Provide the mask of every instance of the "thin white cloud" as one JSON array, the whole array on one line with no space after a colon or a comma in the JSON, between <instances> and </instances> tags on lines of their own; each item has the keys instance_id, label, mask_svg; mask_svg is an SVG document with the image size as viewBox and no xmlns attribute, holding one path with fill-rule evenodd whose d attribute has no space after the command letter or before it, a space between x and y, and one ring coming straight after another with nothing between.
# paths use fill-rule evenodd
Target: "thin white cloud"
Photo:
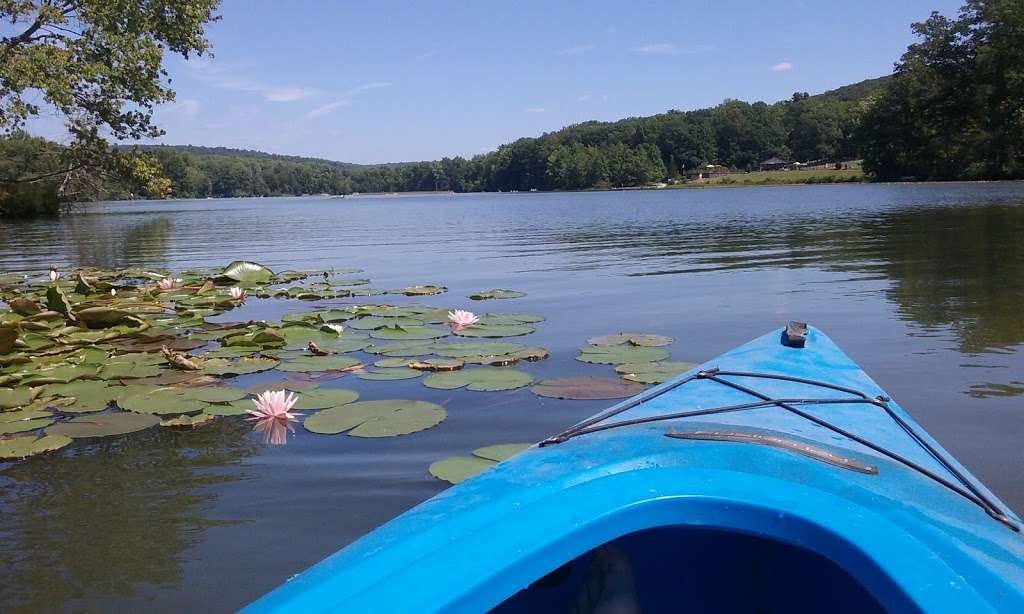
<instances>
[{"instance_id":1,"label":"thin white cloud","mask_svg":"<svg viewBox=\"0 0 1024 614\"><path fill-rule=\"evenodd\" d=\"M392 86L391 82L373 82L357 86L341 94L337 100L320 106L313 109L303 116L307 120L316 118L322 116L342 107L350 105L353 97L367 91Z\"/></svg>"},{"instance_id":2,"label":"thin white cloud","mask_svg":"<svg viewBox=\"0 0 1024 614\"><path fill-rule=\"evenodd\" d=\"M775 72L785 72L793 70L793 64L789 62L782 62L771 66L771 70Z\"/></svg>"},{"instance_id":3,"label":"thin white cloud","mask_svg":"<svg viewBox=\"0 0 1024 614\"><path fill-rule=\"evenodd\" d=\"M532 107L524 109L524 112L529 113L541 113L545 112L545 108L543 107Z\"/></svg>"},{"instance_id":4,"label":"thin white cloud","mask_svg":"<svg viewBox=\"0 0 1024 614\"><path fill-rule=\"evenodd\" d=\"M555 54L560 55L576 55L588 52L594 50L597 46L594 44L582 44L558 50Z\"/></svg>"},{"instance_id":5,"label":"thin white cloud","mask_svg":"<svg viewBox=\"0 0 1024 614\"><path fill-rule=\"evenodd\" d=\"M588 94L584 95L582 95L577 98L577 101L582 103L591 101L593 99L592 95Z\"/></svg>"},{"instance_id":6,"label":"thin white cloud","mask_svg":"<svg viewBox=\"0 0 1024 614\"><path fill-rule=\"evenodd\" d=\"M317 94L318 90L306 87L270 85L256 81L238 77L239 68L215 63L205 57L187 62L198 79L212 86L222 89L237 91L258 93L268 102L292 102L305 99Z\"/></svg>"},{"instance_id":7,"label":"thin white cloud","mask_svg":"<svg viewBox=\"0 0 1024 614\"><path fill-rule=\"evenodd\" d=\"M271 102L291 102L305 99L317 94L316 90L311 88L291 87L285 87L283 88L272 88L262 92L265 99Z\"/></svg>"},{"instance_id":8,"label":"thin white cloud","mask_svg":"<svg viewBox=\"0 0 1024 614\"><path fill-rule=\"evenodd\" d=\"M633 48L633 50L638 53L653 55L673 55L679 52L678 47L672 43L652 43Z\"/></svg>"},{"instance_id":9,"label":"thin white cloud","mask_svg":"<svg viewBox=\"0 0 1024 614\"><path fill-rule=\"evenodd\" d=\"M343 106L346 106L350 104L350 100L340 100L323 105L319 107L315 108L304 115L304 119L311 119L322 116Z\"/></svg>"}]
</instances>

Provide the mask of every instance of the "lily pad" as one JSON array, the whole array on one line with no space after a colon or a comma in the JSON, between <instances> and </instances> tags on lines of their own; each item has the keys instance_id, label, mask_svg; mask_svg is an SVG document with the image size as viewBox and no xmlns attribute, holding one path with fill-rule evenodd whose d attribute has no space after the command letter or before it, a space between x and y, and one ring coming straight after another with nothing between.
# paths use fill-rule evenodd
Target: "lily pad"
<instances>
[{"instance_id":1,"label":"lily pad","mask_svg":"<svg viewBox=\"0 0 1024 614\"><path fill-rule=\"evenodd\" d=\"M626 344L623 345L603 346L590 345L582 347L576 360L583 362L601 364L620 364L662 361L670 356L668 351L659 348L651 347L643 347Z\"/></svg>"},{"instance_id":2,"label":"lily pad","mask_svg":"<svg viewBox=\"0 0 1024 614\"><path fill-rule=\"evenodd\" d=\"M307 355L303 355L288 360L277 365L277 370L287 372L314 372L340 370L348 369L356 366L360 364L359 360L351 357L338 355L321 356Z\"/></svg>"},{"instance_id":3,"label":"lily pad","mask_svg":"<svg viewBox=\"0 0 1024 614\"><path fill-rule=\"evenodd\" d=\"M207 386L203 387L194 387L186 389L188 396L204 402L221 403L233 401L241 399L247 396L248 392L239 388L228 386Z\"/></svg>"},{"instance_id":4,"label":"lily pad","mask_svg":"<svg viewBox=\"0 0 1024 614\"><path fill-rule=\"evenodd\" d=\"M55 396L72 399L73 403L59 407L62 412L83 413L104 410L126 390L124 386L113 386L106 381L86 380L79 380L69 383L48 384L42 388L42 394L49 396Z\"/></svg>"},{"instance_id":5,"label":"lily pad","mask_svg":"<svg viewBox=\"0 0 1024 614\"><path fill-rule=\"evenodd\" d=\"M235 261L226 266L221 272L221 276L241 283L250 284L261 284L269 282L274 278L274 274L269 268L257 263L246 261Z\"/></svg>"},{"instance_id":6,"label":"lily pad","mask_svg":"<svg viewBox=\"0 0 1024 614\"><path fill-rule=\"evenodd\" d=\"M423 371L405 367L399 367L395 368L385 368L377 369L356 374L357 378L365 380L390 381L409 379L413 379L423 375Z\"/></svg>"},{"instance_id":7,"label":"lily pad","mask_svg":"<svg viewBox=\"0 0 1024 614\"><path fill-rule=\"evenodd\" d=\"M407 367L413 361L409 358L396 357L398 358L386 358L373 363L373 367L384 368L400 368Z\"/></svg>"},{"instance_id":8,"label":"lily pad","mask_svg":"<svg viewBox=\"0 0 1024 614\"><path fill-rule=\"evenodd\" d=\"M449 390L465 387L469 391L497 391L508 390L525 387L533 381L533 377L526 373L512 369L495 367L479 367L457 371L430 374L423 382L426 387Z\"/></svg>"},{"instance_id":9,"label":"lily pad","mask_svg":"<svg viewBox=\"0 0 1024 614\"><path fill-rule=\"evenodd\" d=\"M12 422L16 422L33 420L45 418L52 418L53 414L51 412L36 408L26 408L21 410L0 412L0 424Z\"/></svg>"},{"instance_id":10,"label":"lily pad","mask_svg":"<svg viewBox=\"0 0 1024 614\"><path fill-rule=\"evenodd\" d=\"M526 296L525 292L512 290L495 288L495 289L484 290L470 294L468 298L475 300L500 299L506 299L517 298Z\"/></svg>"},{"instance_id":11,"label":"lily pad","mask_svg":"<svg viewBox=\"0 0 1024 614\"><path fill-rule=\"evenodd\" d=\"M424 320L407 317L381 317L371 316L348 321L345 327L357 330L373 330L385 328L392 328L418 326L424 326Z\"/></svg>"},{"instance_id":12,"label":"lily pad","mask_svg":"<svg viewBox=\"0 0 1024 614\"><path fill-rule=\"evenodd\" d=\"M500 444L484 447L473 451L473 456L459 456L442 459L431 464L428 470L433 476L453 484L461 482L530 447L530 444L510 443L512 444Z\"/></svg>"},{"instance_id":13,"label":"lily pad","mask_svg":"<svg viewBox=\"0 0 1024 614\"><path fill-rule=\"evenodd\" d=\"M465 363L464 361L458 359L448 358L434 358L421 361L416 361L410 362L407 366L412 369L423 371L444 372L462 369Z\"/></svg>"},{"instance_id":14,"label":"lily pad","mask_svg":"<svg viewBox=\"0 0 1024 614\"><path fill-rule=\"evenodd\" d=\"M570 377L564 378L542 380L532 387L531 391L539 396L559 399L596 400L628 398L645 390L646 386L634 382L630 382L617 378Z\"/></svg>"},{"instance_id":15,"label":"lily pad","mask_svg":"<svg viewBox=\"0 0 1024 614\"><path fill-rule=\"evenodd\" d=\"M17 330L15 328L7 326L0 326L0 354L4 354L10 352L13 348L18 336Z\"/></svg>"},{"instance_id":16,"label":"lily pad","mask_svg":"<svg viewBox=\"0 0 1024 614\"><path fill-rule=\"evenodd\" d=\"M514 313L512 314L486 314L480 318L480 323L487 325L503 325L526 324L542 322L546 319L541 315L522 313Z\"/></svg>"},{"instance_id":17,"label":"lily pad","mask_svg":"<svg viewBox=\"0 0 1024 614\"><path fill-rule=\"evenodd\" d=\"M39 429L48 426L54 422L53 416L41 418L27 419L0 422L0 435L5 435L26 432Z\"/></svg>"},{"instance_id":18,"label":"lily pad","mask_svg":"<svg viewBox=\"0 0 1024 614\"><path fill-rule=\"evenodd\" d=\"M209 375L230 376L244 375L268 370L280 366L280 360L264 356L245 356L237 359L217 358L204 361L202 372Z\"/></svg>"},{"instance_id":19,"label":"lily pad","mask_svg":"<svg viewBox=\"0 0 1024 614\"><path fill-rule=\"evenodd\" d=\"M616 372L620 374L626 380L648 384L659 384L672 378L697 366L695 363L685 362L650 362L648 363L632 363L619 365L615 367Z\"/></svg>"},{"instance_id":20,"label":"lily pad","mask_svg":"<svg viewBox=\"0 0 1024 614\"><path fill-rule=\"evenodd\" d=\"M497 338L521 336L533 333L535 328L526 324L489 324L479 323L468 327L456 330L452 329L454 334L463 337L492 338Z\"/></svg>"},{"instance_id":21,"label":"lily pad","mask_svg":"<svg viewBox=\"0 0 1024 614\"><path fill-rule=\"evenodd\" d=\"M388 344L373 344L365 349L366 352L390 357L413 357L432 353L433 346L430 342L414 341L412 342L403 342Z\"/></svg>"},{"instance_id":22,"label":"lily pad","mask_svg":"<svg viewBox=\"0 0 1024 614\"><path fill-rule=\"evenodd\" d=\"M305 391L298 393L298 400L292 409L301 410L316 410L339 406L351 403L355 401L359 398L359 394L355 391L346 389L330 388L325 388Z\"/></svg>"},{"instance_id":23,"label":"lily pad","mask_svg":"<svg viewBox=\"0 0 1024 614\"><path fill-rule=\"evenodd\" d=\"M387 437L408 434L424 430L437 425L446 418L447 413L441 406L424 401L406 400L378 400L376 401L362 401L325 410L306 418L303 424L306 429L314 433L329 434L345 433L358 437Z\"/></svg>"},{"instance_id":24,"label":"lily pad","mask_svg":"<svg viewBox=\"0 0 1024 614\"><path fill-rule=\"evenodd\" d=\"M213 416L232 416L247 415L249 411L255 409L252 399L243 399L225 403L217 403L209 404L204 408L202 413L196 415L201 415L205 414Z\"/></svg>"},{"instance_id":25,"label":"lily pad","mask_svg":"<svg viewBox=\"0 0 1024 614\"><path fill-rule=\"evenodd\" d=\"M62 435L46 435L40 438L32 436L26 436L0 440L0 459L19 459L59 449L71 443L72 438Z\"/></svg>"},{"instance_id":26,"label":"lily pad","mask_svg":"<svg viewBox=\"0 0 1024 614\"><path fill-rule=\"evenodd\" d=\"M69 421L56 424L46 429L46 435L61 435L72 438L86 438L119 435L143 430L159 424L160 419L153 415L125 412L108 413L91 415L77 417Z\"/></svg>"},{"instance_id":27,"label":"lily pad","mask_svg":"<svg viewBox=\"0 0 1024 614\"><path fill-rule=\"evenodd\" d=\"M31 403L38 395L40 391L38 388L21 387L15 388L6 388L0 387L0 409L20 407Z\"/></svg>"},{"instance_id":28,"label":"lily pad","mask_svg":"<svg viewBox=\"0 0 1024 614\"><path fill-rule=\"evenodd\" d=\"M433 345L433 353L443 357L454 358L462 358L472 356L493 356L511 354L528 348L524 345L512 343L488 342L452 344L444 343Z\"/></svg>"},{"instance_id":29,"label":"lily pad","mask_svg":"<svg viewBox=\"0 0 1024 614\"><path fill-rule=\"evenodd\" d=\"M297 379L285 378L266 382L262 382L248 386L245 390L252 394L259 394L263 392L275 390L287 390L297 392L312 390L320 386L319 382Z\"/></svg>"},{"instance_id":30,"label":"lily pad","mask_svg":"<svg viewBox=\"0 0 1024 614\"><path fill-rule=\"evenodd\" d=\"M392 293L399 294L403 294L407 296L421 296L434 295L446 292L448 287L431 285L417 285L391 291Z\"/></svg>"},{"instance_id":31,"label":"lily pad","mask_svg":"<svg viewBox=\"0 0 1024 614\"><path fill-rule=\"evenodd\" d=\"M619 333L587 339L589 344L600 346L613 346L627 344L644 347L661 347L669 345L674 341L671 337L659 335L639 333Z\"/></svg>"},{"instance_id":32,"label":"lily pad","mask_svg":"<svg viewBox=\"0 0 1024 614\"><path fill-rule=\"evenodd\" d=\"M180 416L159 421L160 426L176 428L190 428L194 429L213 422L215 418L214 414L205 413L201 413L193 416Z\"/></svg>"},{"instance_id":33,"label":"lily pad","mask_svg":"<svg viewBox=\"0 0 1024 614\"><path fill-rule=\"evenodd\" d=\"M413 325L415 326L381 328L370 331L369 336L376 339L413 341L414 340L429 340L436 339L447 336L450 333L446 330L428 327L421 325Z\"/></svg>"}]
</instances>

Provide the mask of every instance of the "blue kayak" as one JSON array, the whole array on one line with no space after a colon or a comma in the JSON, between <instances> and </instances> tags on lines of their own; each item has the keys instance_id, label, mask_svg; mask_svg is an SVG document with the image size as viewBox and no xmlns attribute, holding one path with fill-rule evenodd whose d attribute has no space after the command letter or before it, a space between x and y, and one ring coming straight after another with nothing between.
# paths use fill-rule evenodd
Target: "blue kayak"
<instances>
[{"instance_id":1,"label":"blue kayak","mask_svg":"<svg viewBox=\"0 0 1024 614\"><path fill-rule=\"evenodd\" d=\"M1024 612L1024 547L1019 518L958 463L820 330L792 323L611 408L426 501L288 581L247 608L247 612L625 612Z\"/></svg>"}]
</instances>

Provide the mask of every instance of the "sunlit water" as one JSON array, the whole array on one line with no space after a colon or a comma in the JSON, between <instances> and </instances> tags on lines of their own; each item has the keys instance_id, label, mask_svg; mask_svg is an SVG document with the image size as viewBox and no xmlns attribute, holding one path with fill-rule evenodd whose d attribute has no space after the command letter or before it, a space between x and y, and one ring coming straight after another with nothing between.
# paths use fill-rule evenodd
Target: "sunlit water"
<instances>
[{"instance_id":1,"label":"sunlit water","mask_svg":"<svg viewBox=\"0 0 1024 614\"><path fill-rule=\"evenodd\" d=\"M672 335L675 360L703 361L795 318L824 329L935 436L1013 508L1024 511L1021 441L1024 430L1024 364L1018 351L1024 337L1024 183L860 185L602 193L217 200L97 204L53 222L0 224L0 272L40 270L48 265L116 267L135 265L179 269L251 258L275 269L362 268L376 289L442 283L451 291L423 302L440 306L543 314L548 318L526 342L551 349L551 359L518 367L539 376L612 374L611 368L574 362L575 351L590 336L624 330ZM265 446L242 419L226 418L193 433L154 429L124 437L77 443L57 454L0 466L0 601L5 611L222 611L236 608L444 487L425 471L431 461L493 443L537 440L601 409L603 403L543 400L524 390L491 394L427 389L419 381L379 382L343 378L324 385L354 388L365 398L415 398L445 403L450 417L437 428L403 437L372 440L297 432L285 446ZM286 310L314 308L315 303L252 301L221 319L279 318ZM464 298L469 292L493 287L527 291L525 298L476 304Z\"/></svg>"}]
</instances>

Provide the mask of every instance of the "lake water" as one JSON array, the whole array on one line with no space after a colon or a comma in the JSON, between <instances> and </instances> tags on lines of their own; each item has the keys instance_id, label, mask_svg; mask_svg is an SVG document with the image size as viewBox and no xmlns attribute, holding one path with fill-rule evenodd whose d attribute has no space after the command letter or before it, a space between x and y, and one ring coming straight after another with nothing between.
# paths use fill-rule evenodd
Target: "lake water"
<instances>
[{"instance_id":1,"label":"lake water","mask_svg":"<svg viewBox=\"0 0 1024 614\"><path fill-rule=\"evenodd\" d=\"M674 360L703 361L795 318L822 328L986 484L1018 512L1024 511L1024 361L1019 350L1024 339L1024 183L977 184L851 185L559 194L511 194L133 202L92 205L56 221L0 224L0 272L38 271L53 262L63 266L189 268L251 258L276 270L359 267L376 289L443 283L450 291L421 302L480 311L539 313L547 318L530 337L512 339L549 348L551 359L518 366L538 377L613 374L611 367L576 362L576 350L591 336L623 330L671 335ZM539 399L526 389L499 393L428 390L418 381L376 382L347 377L324 384L357 389L364 398L416 398L445 404L450 417L435 429L387 440L315 435L300 428L285 446L266 446L242 419L226 418L191 433L158 428L123 437L78 442L58 453L0 466L0 599L5 611L226 611L235 609L445 486L426 472L431 461L495 443L538 440L604 407L608 403ZM223 319L278 318L288 310L313 309L316 303L252 300ZM525 298L475 303L466 294L494 286L526 291Z\"/></svg>"}]
</instances>

